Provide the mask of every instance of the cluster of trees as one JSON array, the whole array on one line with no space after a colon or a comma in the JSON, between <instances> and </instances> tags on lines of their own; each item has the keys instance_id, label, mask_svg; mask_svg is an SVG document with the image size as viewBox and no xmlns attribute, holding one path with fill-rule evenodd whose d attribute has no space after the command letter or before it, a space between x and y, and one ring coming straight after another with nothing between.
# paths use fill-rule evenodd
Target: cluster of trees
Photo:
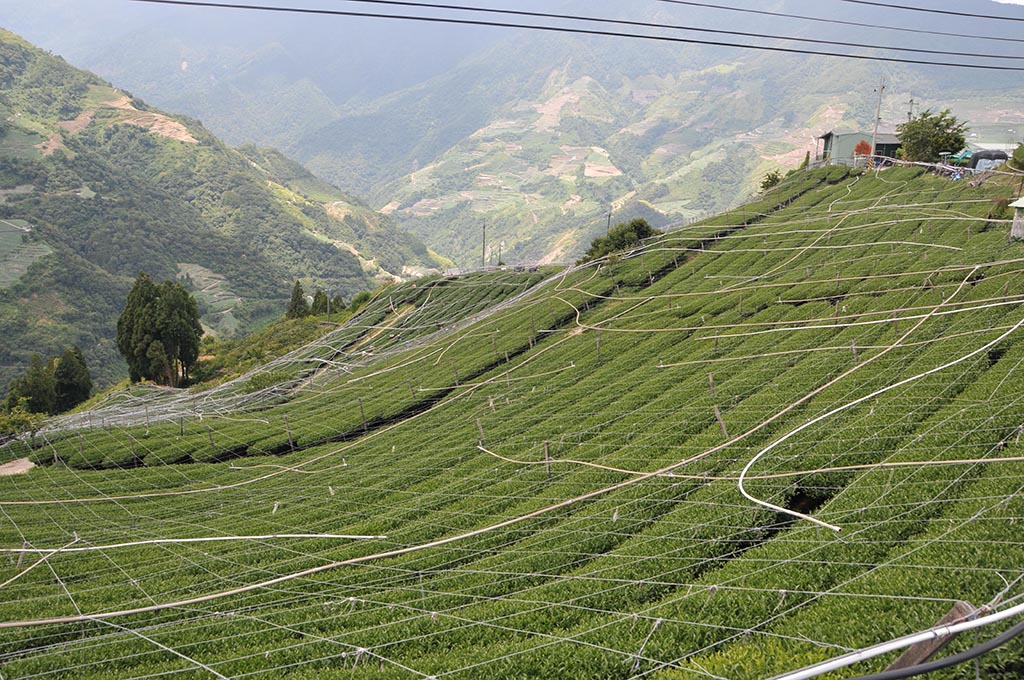
<instances>
[{"instance_id":1,"label":"cluster of trees","mask_svg":"<svg viewBox=\"0 0 1024 680\"><path fill-rule=\"evenodd\" d=\"M321 289L317 289L310 302L300 282L296 281L293 287L289 304L286 313L286 318L291 319L349 311L355 311L372 296L363 290L354 297L350 306L347 306L340 294L329 298L326 292Z\"/></svg>"},{"instance_id":2,"label":"cluster of trees","mask_svg":"<svg viewBox=\"0 0 1024 680\"><path fill-rule=\"evenodd\" d=\"M196 299L181 285L170 280L158 285L146 273L140 273L128 295L124 309L117 322L116 342L119 351L128 363L130 379L134 382L144 379L175 387L189 379L189 371L198 359L200 340L203 334Z\"/></svg>"},{"instance_id":3,"label":"cluster of trees","mask_svg":"<svg viewBox=\"0 0 1024 680\"><path fill-rule=\"evenodd\" d=\"M628 249L636 246L644 239L659 235L663 233L653 228L644 218L637 218L625 223L620 223L610 228L605 236L594 239L578 263L582 263L599 258L611 253Z\"/></svg>"},{"instance_id":4,"label":"cluster of trees","mask_svg":"<svg viewBox=\"0 0 1024 680\"><path fill-rule=\"evenodd\" d=\"M12 382L5 398L3 411L7 415L16 415L20 412L35 414L55 414L69 410L89 397L92 390L92 381L90 372L80 349L76 346L72 346L61 354L45 362L38 353L32 355L27 372Z\"/></svg>"}]
</instances>

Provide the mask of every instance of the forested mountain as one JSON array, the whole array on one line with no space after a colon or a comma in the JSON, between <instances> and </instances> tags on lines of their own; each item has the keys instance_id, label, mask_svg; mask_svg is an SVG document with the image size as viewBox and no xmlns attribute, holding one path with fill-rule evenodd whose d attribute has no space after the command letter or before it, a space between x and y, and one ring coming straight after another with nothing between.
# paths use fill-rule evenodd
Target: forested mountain
<instances>
[{"instance_id":1,"label":"forested mountain","mask_svg":"<svg viewBox=\"0 0 1024 680\"><path fill-rule=\"evenodd\" d=\"M1015 74L1003 75L911 64L895 65L687 44L364 19L284 15L202 8L154 7L96 0L87 9L72 0L14 0L5 12L32 36L165 106L200 117L231 142L273 143L327 180L391 213L398 224L466 266L480 261L480 236L486 224L488 252L512 262L573 259L606 224L609 208L622 220L639 214L656 223L679 222L736 205L752 193L766 170L796 166L826 130L869 128L876 109L879 78L886 77L881 126L890 130L906 118L912 97L918 109L950 107L979 134L1001 141L1024 125L1024 103ZM788 48L876 55L871 49L752 38L753 33L923 50L885 54L918 61L983 62L970 54L1015 54L1013 22L901 11L851 3L785 0L770 4L737 3L736 7L824 18L812 22L666 2L624 3L607 0L544 2L516 2L515 9L604 17L664 25L712 28L729 34L602 25L587 27ZM1021 9L984 0L934 0L928 7L966 13L1019 16ZM972 36L1000 36L1009 40L989 43ZM894 27L951 34L906 33ZM339 9L331 3L310 3L314 8Z\"/></svg>"},{"instance_id":2,"label":"forested mountain","mask_svg":"<svg viewBox=\"0 0 1024 680\"><path fill-rule=\"evenodd\" d=\"M79 344L101 385L125 372L113 344L114 325L132 278L143 270L158 280L180 279L197 295L208 330L229 334L283 314L291 284L296 278L346 298L375 285L374 278L429 263L425 247L395 231L389 220L316 178L276 152L252 148L236 151L223 144L195 120L163 114L130 95L3 30L0 34L0 281L0 386L27 364L31 353L55 354L71 344Z\"/></svg>"}]
</instances>

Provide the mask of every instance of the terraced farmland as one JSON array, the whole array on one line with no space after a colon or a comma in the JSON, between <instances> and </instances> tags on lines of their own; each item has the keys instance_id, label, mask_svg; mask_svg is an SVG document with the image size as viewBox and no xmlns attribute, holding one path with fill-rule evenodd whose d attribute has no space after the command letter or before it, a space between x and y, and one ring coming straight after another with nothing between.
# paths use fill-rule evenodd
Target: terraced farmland
<instances>
[{"instance_id":1,"label":"terraced farmland","mask_svg":"<svg viewBox=\"0 0 1024 680\"><path fill-rule=\"evenodd\" d=\"M963 599L999 621L980 629L983 640L1008 628L1024 594L1024 456L1019 439L1024 426L1024 245L1008 242L1009 225L997 200L1011 195L1010 178L992 177L977 187L902 167L863 175L836 168L796 174L752 205L645 243L635 252L565 271L499 272L410 284L378 296L362 314L317 343L212 391L125 394L95 411L59 420L33 438L6 446L4 460L29 456L38 467L0 480L0 669L4 677L633 678L764 678L927 628ZM979 659L978 675L1011 679L1024 672L1024 647L1017 641ZM887 666L894 653L831 674L847 678ZM975 635L963 635L945 653L973 646ZM947 677L976 677L971 665L945 672Z\"/></svg>"}]
</instances>

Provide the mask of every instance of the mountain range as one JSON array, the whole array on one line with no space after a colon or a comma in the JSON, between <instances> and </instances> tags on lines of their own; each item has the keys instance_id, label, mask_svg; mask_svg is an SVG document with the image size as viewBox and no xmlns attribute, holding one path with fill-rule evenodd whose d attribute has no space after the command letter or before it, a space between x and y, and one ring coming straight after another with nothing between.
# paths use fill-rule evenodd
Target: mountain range
<instances>
[{"instance_id":1,"label":"mountain range","mask_svg":"<svg viewBox=\"0 0 1024 680\"><path fill-rule=\"evenodd\" d=\"M1013 54L1013 22L918 13L848 3L789 0L748 8L772 14L726 11L705 3L523 2L515 10L608 18L660 25L710 28L720 33L587 23L588 28L787 49L878 55L868 48L801 42L808 39L915 50L885 54L926 64L891 64L691 44L414 23L350 17L318 17L195 8L142 6L98 0L87 9L68 0L15 1L7 13L27 34L167 108L198 117L231 143L274 144L322 177L391 215L396 224L466 267L483 262L572 261L610 221L642 216L659 225L679 223L736 205L753 194L766 171L796 167L824 131L870 128L879 100L877 88L884 78L881 126L890 131L913 110L951 108L982 137L1002 142L1020 137L1024 106L1015 75L928 66L931 61L985 62L969 54ZM985 0L931 2L935 9L985 15L1019 16L1019 10ZM486 15L484 19L528 22L526 18ZM784 36L789 40L755 39L754 34ZM778 15L826 17L812 22ZM313 3L314 9L339 9L335 4ZM910 33L895 28L950 34ZM358 3L345 10L369 10Z\"/></svg>"}]
</instances>

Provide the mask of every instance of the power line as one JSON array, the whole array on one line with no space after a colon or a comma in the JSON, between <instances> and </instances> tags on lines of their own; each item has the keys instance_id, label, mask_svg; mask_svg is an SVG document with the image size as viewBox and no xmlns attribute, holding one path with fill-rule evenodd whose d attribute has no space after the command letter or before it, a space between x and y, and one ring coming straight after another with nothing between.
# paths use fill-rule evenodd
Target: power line
<instances>
[{"instance_id":1,"label":"power line","mask_svg":"<svg viewBox=\"0 0 1024 680\"><path fill-rule=\"evenodd\" d=\"M892 26L890 25L865 23L838 19L830 19L805 15L735 7L692 0L655 0L665 3L743 13L801 20L829 24L842 25L882 30L977 40L988 40L1019 43L1024 43L1024 39L1007 37L967 34Z\"/></svg>"},{"instance_id":2,"label":"power line","mask_svg":"<svg viewBox=\"0 0 1024 680\"><path fill-rule=\"evenodd\" d=\"M599 30L594 29L518 23L477 19L463 19L433 16L418 16L281 6L272 6L222 2L201 2L197 0L129 0L140 3L209 8L231 9L327 16L391 19L432 23L519 29L593 36L630 38L672 43L734 48L816 56L828 56L858 60L960 68L964 69L1015 72L1024 71L1023 67L936 61L810 50L788 47L749 44L692 38Z\"/></svg>"},{"instance_id":3,"label":"power line","mask_svg":"<svg viewBox=\"0 0 1024 680\"><path fill-rule=\"evenodd\" d=\"M518 10L514 10L419 2L412 2L408 0L343 0L343 1L367 4L482 13L511 16L578 21L648 28L677 30L755 38L849 47L953 56L1016 60L1024 59L1024 56L966 52L882 45L792 36L709 28L705 27L597 17Z\"/></svg>"},{"instance_id":4,"label":"power line","mask_svg":"<svg viewBox=\"0 0 1024 680\"><path fill-rule=\"evenodd\" d=\"M904 5L891 5L886 3L869 0L837 0L840 2L881 7L885 8L936 14L973 18L1009 21L1024 22L1024 17L1010 17L998 15L991 15L930 8L926 8Z\"/></svg>"}]
</instances>

